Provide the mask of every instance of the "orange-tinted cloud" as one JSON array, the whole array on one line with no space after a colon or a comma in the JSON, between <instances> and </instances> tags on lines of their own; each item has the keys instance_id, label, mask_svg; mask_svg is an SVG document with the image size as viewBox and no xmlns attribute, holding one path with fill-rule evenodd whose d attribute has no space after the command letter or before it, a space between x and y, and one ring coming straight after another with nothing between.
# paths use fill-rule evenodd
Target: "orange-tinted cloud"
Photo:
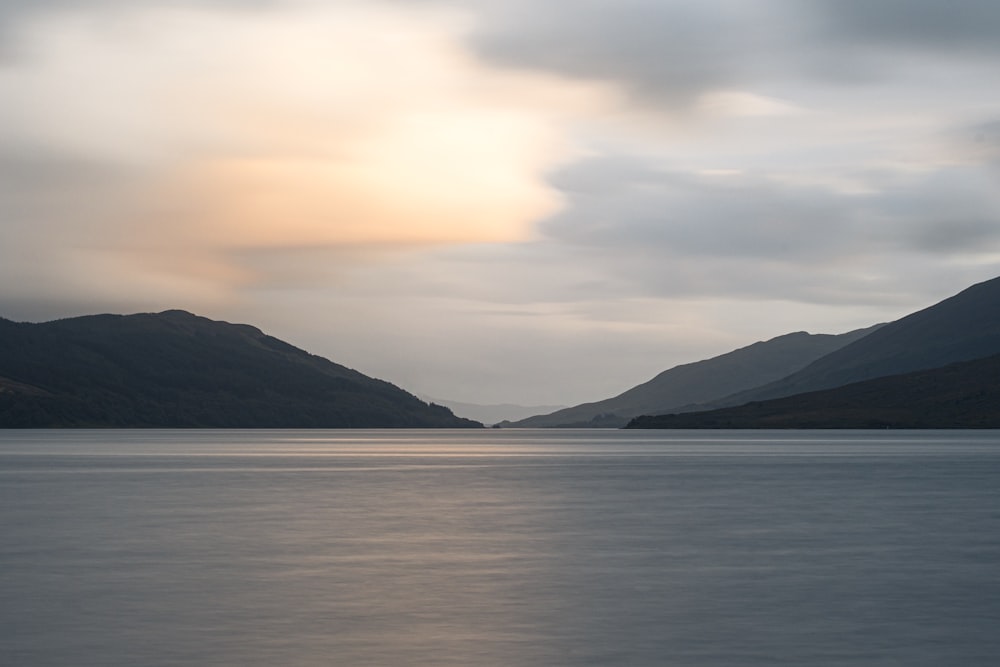
<instances>
[{"instance_id":1,"label":"orange-tinted cloud","mask_svg":"<svg viewBox=\"0 0 1000 667\"><path fill-rule=\"evenodd\" d=\"M77 240L72 251L80 262L89 253L108 274L121 270L134 285L172 275L171 284L240 285L260 279L244 266L229 264L233 252L298 247L403 246L517 241L531 237L532 223L557 209L560 199L544 181L544 173L567 156L568 145L556 119L604 103L604 90L543 75L491 71L466 54L461 47L462 17L452 12L388 8L376 3L347 2L332 8L309 7L245 13L203 9L121 9L42 16L21 34L22 58L0 73L0 96L17 102L0 112L5 142L26 154L40 152L118 168L127 176L71 198L64 208L48 205L46 236Z\"/></svg>"}]
</instances>

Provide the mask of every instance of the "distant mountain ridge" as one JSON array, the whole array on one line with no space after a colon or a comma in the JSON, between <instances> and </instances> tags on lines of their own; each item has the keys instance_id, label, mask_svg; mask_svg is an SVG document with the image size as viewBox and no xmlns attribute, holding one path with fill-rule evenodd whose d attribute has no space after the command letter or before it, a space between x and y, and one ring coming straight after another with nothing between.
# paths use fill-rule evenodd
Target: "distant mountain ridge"
<instances>
[{"instance_id":1,"label":"distant mountain ridge","mask_svg":"<svg viewBox=\"0 0 1000 667\"><path fill-rule=\"evenodd\" d=\"M560 405L544 406L527 406L507 403L503 404L479 404L422 396L423 400L447 407L457 415L490 425L509 420L519 419L544 412L548 412L562 409L567 406Z\"/></svg>"},{"instance_id":2,"label":"distant mountain ridge","mask_svg":"<svg viewBox=\"0 0 1000 667\"><path fill-rule=\"evenodd\" d=\"M636 428L1000 428L1000 277L971 286L950 298L878 328L874 332L815 361L786 378L724 398L697 411L636 417L628 426Z\"/></svg>"},{"instance_id":3,"label":"distant mountain ridge","mask_svg":"<svg viewBox=\"0 0 1000 667\"><path fill-rule=\"evenodd\" d=\"M945 300L878 328L870 334L824 356L782 379L702 405L702 409L726 407L836 387L875 378L940 367L953 363L986 357L1000 352L1000 277L972 286Z\"/></svg>"},{"instance_id":4,"label":"distant mountain ridge","mask_svg":"<svg viewBox=\"0 0 1000 667\"><path fill-rule=\"evenodd\" d=\"M609 399L580 405L502 425L509 427L621 427L635 416L690 409L691 405L713 400L782 378L831 352L862 338L877 329L877 326L836 335L795 332L750 345L706 360L677 366L662 372L650 380Z\"/></svg>"},{"instance_id":5,"label":"distant mountain ridge","mask_svg":"<svg viewBox=\"0 0 1000 667\"><path fill-rule=\"evenodd\" d=\"M630 422L626 428L690 429L817 429L836 428L847 429L1000 428L1000 354L984 358L952 364L939 368L877 378L833 388L709 411L638 417Z\"/></svg>"},{"instance_id":6,"label":"distant mountain ridge","mask_svg":"<svg viewBox=\"0 0 1000 667\"><path fill-rule=\"evenodd\" d=\"M393 385L306 352L248 325L214 321L178 309L154 314L84 316L43 323L18 323L0 318L0 427L141 427L320 428L478 427L482 424L455 416L444 406L431 405Z\"/></svg>"}]
</instances>

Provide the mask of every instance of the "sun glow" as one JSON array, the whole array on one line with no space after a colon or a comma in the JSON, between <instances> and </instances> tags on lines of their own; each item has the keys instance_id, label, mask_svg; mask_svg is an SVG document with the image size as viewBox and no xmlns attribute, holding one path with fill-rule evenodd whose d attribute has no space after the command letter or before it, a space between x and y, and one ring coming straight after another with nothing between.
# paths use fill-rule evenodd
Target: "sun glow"
<instances>
[{"instance_id":1,"label":"sun glow","mask_svg":"<svg viewBox=\"0 0 1000 667\"><path fill-rule=\"evenodd\" d=\"M20 104L3 114L26 130L25 137L57 142L93 159L127 166L136 176L133 192L122 192L115 205L87 218L100 218L106 246L172 252L186 246L201 254L233 248L379 244L396 245L516 241L530 237L532 223L559 207L557 195L544 184L543 173L567 155L568 146L555 121L559 115L602 104L605 92L594 86L555 80L544 75L493 71L479 63L460 47L463 21L459 14L370 3L339 3L335 11L306 6L300 11L276 14L177 9L108 10L103 22L92 15L59 18L60 24L24 34L31 76L18 77L16 68L0 78L0 91ZM83 85L101 93L84 95L74 112L65 113L66 96Z\"/></svg>"}]
</instances>

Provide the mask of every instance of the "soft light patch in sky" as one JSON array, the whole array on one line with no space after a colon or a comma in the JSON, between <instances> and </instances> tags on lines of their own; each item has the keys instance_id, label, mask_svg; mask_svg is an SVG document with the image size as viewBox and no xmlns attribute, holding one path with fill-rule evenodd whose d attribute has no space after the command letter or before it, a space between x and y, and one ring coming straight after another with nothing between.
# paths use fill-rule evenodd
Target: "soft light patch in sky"
<instances>
[{"instance_id":1,"label":"soft light patch in sky","mask_svg":"<svg viewBox=\"0 0 1000 667\"><path fill-rule=\"evenodd\" d=\"M241 13L188 9L111 10L36 18L32 28L22 33L20 60L0 73L0 97L15 101L2 113L6 129L25 150L41 148L127 166L144 174L136 190L90 216L67 212L66 227L101 217L106 243L116 247L128 236L170 252L185 244L204 254L214 247L445 243L519 240L529 236L531 222L555 210L559 201L540 175L569 149L551 121L563 110L602 103L597 87L557 82L552 76L490 72L459 49L460 17L436 12L387 11L376 4L339 4L334 12L313 8L277 13Z\"/></svg>"},{"instance_id":2,"label":"soft light patch in sky","mask_svg":"<svg viewBox=\"0 0 1000 667\"><path fill-rule=\"evenodd\" d=\"M715 116L747 116L751 117L772 116L787 116L802 113L802 109L788 102L775 98L743 91L729 90L720 90L703 94L699 97L696 108L699 113Z\"/></svg>"}]
</instances>

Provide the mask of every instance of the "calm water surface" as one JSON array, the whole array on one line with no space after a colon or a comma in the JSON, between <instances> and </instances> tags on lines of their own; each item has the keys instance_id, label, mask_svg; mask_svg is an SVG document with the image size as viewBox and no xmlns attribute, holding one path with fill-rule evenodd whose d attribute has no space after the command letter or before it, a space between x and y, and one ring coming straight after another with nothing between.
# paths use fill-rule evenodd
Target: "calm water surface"
<instances>
[{"instance_id":1,"label":"calm water surface","mask_svg":"<svg viewBox=\"0 0 1000 667\"><path fill-rule=\"evenodd\" d=\"M179 665L396 667L649 666L994 666L1000 657L1000 432L708 432L487 430L472 431L0 431L0 665L152 667Z\"/></svg>"}]
</instances>

